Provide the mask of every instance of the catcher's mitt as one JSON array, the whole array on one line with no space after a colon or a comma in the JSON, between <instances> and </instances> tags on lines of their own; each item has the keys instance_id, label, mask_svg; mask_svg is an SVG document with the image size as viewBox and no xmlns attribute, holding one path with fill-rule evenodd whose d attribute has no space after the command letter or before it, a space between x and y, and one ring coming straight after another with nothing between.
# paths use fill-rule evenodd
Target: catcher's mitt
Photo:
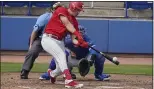
<instances>
[{"instance_id":1,"label":"catcher's mitt","mask_svg":"<svg viewBox=\"0 0 154 89\"><path fill-rule=\"evenodd\" d=\"M88 60L84 58L82 58L79 62L78 67L80 75L84 77L87 75L90 69L90 65Z\"/></svg>"}]
</instances>

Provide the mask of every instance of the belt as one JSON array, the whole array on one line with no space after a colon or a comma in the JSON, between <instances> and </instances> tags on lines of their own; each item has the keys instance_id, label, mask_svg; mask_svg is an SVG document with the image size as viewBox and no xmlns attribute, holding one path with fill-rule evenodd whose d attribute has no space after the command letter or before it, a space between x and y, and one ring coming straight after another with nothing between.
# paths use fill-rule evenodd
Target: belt
<instances>
[{"instance_id":1,"label":"belt","mask_svg":"<svg viewBox=\"0 0 154 89\"><path fill-rule=\"evenodd\" d=\"M51 34L45 34L50 37L61 41L62 39L61 40L58 36Z\"/></svg>"}]
</instances>

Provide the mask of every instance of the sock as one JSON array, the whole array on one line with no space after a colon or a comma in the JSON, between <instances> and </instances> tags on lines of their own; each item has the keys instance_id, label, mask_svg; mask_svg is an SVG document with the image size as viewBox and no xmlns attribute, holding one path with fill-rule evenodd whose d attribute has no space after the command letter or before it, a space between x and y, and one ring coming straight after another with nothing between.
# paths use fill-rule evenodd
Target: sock
<instances>
[{"instance_id":1,"label":"sock","mask_svg":"<svg viewBox=\"0 0 154 89\"><path fill-rule=\"evenodd\" d=\"M70 80L72 79L72 77L68 69L65 69L63 72L64 76L65 74L65 79Z\"/></svg>"}]
</instances>

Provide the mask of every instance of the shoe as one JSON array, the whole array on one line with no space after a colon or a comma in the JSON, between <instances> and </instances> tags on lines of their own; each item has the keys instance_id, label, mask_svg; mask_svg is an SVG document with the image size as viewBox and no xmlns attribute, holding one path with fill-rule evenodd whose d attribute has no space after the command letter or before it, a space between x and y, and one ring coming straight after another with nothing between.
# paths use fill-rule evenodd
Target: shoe
<instances>
[{"instance_id":1,"label":"shoe","mask_svg":"<svg viewBox=\"0 0 154 89\"><path fill-rule=\"evenodd\" d=\"M50 77L47 72L43 74L39 77L39 80L50 80Z\"/></svg>"},{"instance_id":2,"label":"shoe","mask_svg":"<svg viewBox=\"0 0 154 89\"><path fill-rule=\"evenodd\" d=\"M51 71L51 69L47 69L49 70L47 71L49 76L50 76L50 82L54 84L56 80L56 78L51 76L52 69Z\"/></svg>"},{"instance_id":3,"label":"shoe","mask_svg":"<svg viewBox=\"0 0 154 89\"><path fill-rule=\"evenodd\" d=\"M40 75L39 80L47 80L41 76Z\"/></svg>"},{"instance_id":4,"label":"shoe","mask_svg":"<svg viewBox=\"0 0 154 89\"><path fill-rule=\"evenodd\" d=\"M28 77L29 71L23 69L21 72L20 77L22 79L28 79Z\"/></svg>"},{"instance_id":5,"label":"shoe","mask_svg":"<svg viewBox=\"0 0 154 89\"><path fill-rule=\"evenodd\" d=\"M83 84L79 84L72 80L65 80L65 87L68 88L74 87L75 88L82 88L83 86Z\"/></svg>"},{"instance_id":6,"label":"shoe","mask_svg":"<svg viewBox=\"0 0 154 89\"><path fill-rule=\"evenodd\" d=\"M102 75L93 74L95 75L95 79L99 81L109 81L111 76L106 74L100 74Z\"/></svg>"},{"instance_id":7,"label":"shoe","mask_svg":"<svg viewBox=\"0 0 154 89\"><path fill-rule=\"evenodd\" d=\"M111 75L107 74L101 74L105 77L111 77Z\"/></svg>"}]
</instances>

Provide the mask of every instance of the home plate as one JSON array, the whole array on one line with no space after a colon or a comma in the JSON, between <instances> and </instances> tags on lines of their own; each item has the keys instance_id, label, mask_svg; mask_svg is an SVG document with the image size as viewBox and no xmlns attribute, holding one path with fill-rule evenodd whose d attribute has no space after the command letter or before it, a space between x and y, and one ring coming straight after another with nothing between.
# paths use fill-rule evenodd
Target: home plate
<instances>
[{"instance_id":1,"label":"home plate","mask_svg":"<svg viewBox=\"0 0 154 89\"><path fill-rule=\"evenodd\" d=\"M101 88L110 89L123 89L125 87L118 87L106 86L99 86L93 89L103 89Z\"/></svg>"}]
</instances>

